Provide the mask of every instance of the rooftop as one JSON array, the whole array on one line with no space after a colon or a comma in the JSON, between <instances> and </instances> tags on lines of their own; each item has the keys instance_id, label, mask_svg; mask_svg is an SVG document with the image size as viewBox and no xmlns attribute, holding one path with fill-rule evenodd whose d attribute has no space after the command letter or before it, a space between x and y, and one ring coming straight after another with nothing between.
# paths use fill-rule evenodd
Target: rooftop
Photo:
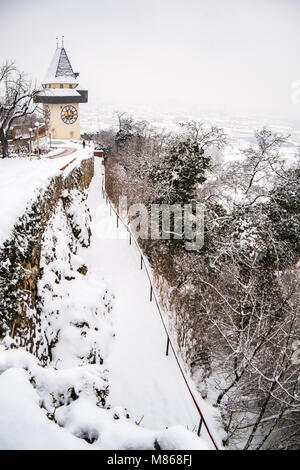
<instances>
[{"instance_id":1,"label":"rooftop","mask_svg":"<svg viewBox=\"0 0 300 470\"><path fill-rule=\"evenodd\" d=\"M58 47L56 50L46 75L45 79L43 80L43 84L61 83L76 84L78 83L76 79L78 75L74 72L64 47Z\"/></svg>"}]
</instances>

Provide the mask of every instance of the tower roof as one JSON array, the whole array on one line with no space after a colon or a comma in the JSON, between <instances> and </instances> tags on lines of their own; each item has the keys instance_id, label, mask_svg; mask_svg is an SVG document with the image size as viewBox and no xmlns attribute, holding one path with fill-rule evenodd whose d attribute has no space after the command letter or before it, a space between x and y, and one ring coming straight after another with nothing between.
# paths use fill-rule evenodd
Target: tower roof
<instances>
[{"instance_id":1,"label":"tower roof","mask_svg":"<svg viewBox=\"0 0 300 470\"><path fill-rule=\"evenodd\" d=\"M43 84L58 83L66 83L71 84L78 83L76 79L78 75L74 73L73 69L70 62L64 47L61 47L56 49L55 53L46 75L45 79L43 80Z\"/></svg>"}]
</instances>

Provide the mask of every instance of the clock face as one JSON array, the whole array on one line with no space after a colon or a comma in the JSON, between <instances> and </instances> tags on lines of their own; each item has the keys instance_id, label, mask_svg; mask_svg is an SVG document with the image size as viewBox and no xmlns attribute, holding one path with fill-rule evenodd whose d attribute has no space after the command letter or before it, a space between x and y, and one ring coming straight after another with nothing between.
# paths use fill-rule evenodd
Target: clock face
<instances>
[{"instance_id":1,"label":"clock face","mask_svg":"<svg viewBox=\"0 0 300 470\"><path fill-rule=\"evenodd\" d=\"M70 105L64 106L61 112L61 117L62 121L66 124L71 124L75 123L78 117L78 113L75 107Z\"/></svg>"},{"instance_id":2,"label":"clock face","mask_svg":"<svg viewBox=\"0 0 300 470\"><path fill-rule=\"evenodd\" d=\"M48 125L50 120L51 113L50 108L48 105L44 105L44 117L46 125Z\"/></svg>"}]
</instances>

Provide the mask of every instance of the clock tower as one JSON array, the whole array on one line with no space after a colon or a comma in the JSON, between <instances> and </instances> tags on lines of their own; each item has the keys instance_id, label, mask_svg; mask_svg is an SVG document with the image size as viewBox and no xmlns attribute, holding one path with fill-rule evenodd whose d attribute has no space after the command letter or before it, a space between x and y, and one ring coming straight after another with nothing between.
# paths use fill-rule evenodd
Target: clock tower
<instances>
[{"instance_id":1,"label":"clock tower","mask_svg":"<svg viewBox=\"0 0 300 470\"><path fill-rule=\"evenodd\" d=\"M79 103L86 103L88 100L88 91L80 89L77 79L79 74L74 72L63 44L57 48L45 78L42 84L42 89L35 97L35 102L42 103L47 132L52 139L69 139L80 140Z\"/></svg>"}]
</instances>

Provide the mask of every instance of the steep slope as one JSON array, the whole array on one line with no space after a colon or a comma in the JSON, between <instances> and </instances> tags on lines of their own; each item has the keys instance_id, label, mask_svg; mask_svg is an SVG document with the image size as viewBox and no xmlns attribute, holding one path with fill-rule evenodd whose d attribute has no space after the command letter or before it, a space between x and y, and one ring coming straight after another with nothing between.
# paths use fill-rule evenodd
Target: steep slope
<instances>
[{"instance_id":1,"label":"steep slope","mask_svg":"<svg viewBox=\"0 0 300 470\"><path fill-rule=\"evenodd\" d=\"M140 262L138 252L128 243L128 232L120 225L117 229L116 216L110 216L110 210L101 195L102 169L100 162L95 161L95 175L90 187L87 203L92 217L92 234L91 246L85 260L90 270L97 265L115 295L114 312L114 320L115 338L106 363L109 370L110 394L110 401L128 408L134 420L154 429L180 424L193 431L198 430L199 416L179 370L173 354L165 355L166 345L166 336L154 302L149 302L149 282L144 272L140 270ZM214 413L198 395L198 400L205 411L205 416L212 427L215 427ZM209 448L214 448L204 429L203 434Z\"/></svg>"},{"instance_id":2,"label":"steep slope","mask_svg":"<svg viewBox=\"0 0 300 470\"><path fill-rule=\"evenodd\" d=\"M134 252L125 251L126 239L113 240L115 235L125 235L122 231L116 232L113 222L100 197L101 179L99 162L96 162L96 171L86 200L87 191L66 187L60 195L42 234L35 242L40 251L38 266L39 276L32 280L37 302L36 316L38 317L35 355L29 353L29 348L21 334L8 330L0 348L0 449L81 449L85 448L108 449L205 449L211 447L204 438L200 439L184 428L197 429L197 416L193 417L194 412L174 363L163 354L165 340L153 306L148 311L147 288L143 274L135 266ZM139 300L133 303L133 287L140 293ZM148 322L141 314L149 314ZM139 348L145 352L139 355Z\"/></svg>"}]
</instances>

